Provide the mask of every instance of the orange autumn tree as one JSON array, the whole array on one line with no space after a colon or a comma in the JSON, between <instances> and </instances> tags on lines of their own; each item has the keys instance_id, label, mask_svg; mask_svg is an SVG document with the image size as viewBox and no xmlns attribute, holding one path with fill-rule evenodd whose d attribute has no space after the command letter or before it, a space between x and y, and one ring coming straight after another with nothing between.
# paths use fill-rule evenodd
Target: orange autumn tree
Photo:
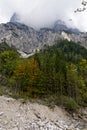
<instances>
[{"instance_id":1,"label":"orange autumn tree","mask_svg":"<svg viewBox=\"0 0 87 130\"><path fill-rule=\"evenodd\" d=\"M33 58L29 61L27 61L19 64L14 72L15 80L16 78L17 85L21 91L32 91L32 89L34 89L37 85L38 80L40 75L40 71L38 65L38 64L34 58Z\"/></svg>"}]
</instances>

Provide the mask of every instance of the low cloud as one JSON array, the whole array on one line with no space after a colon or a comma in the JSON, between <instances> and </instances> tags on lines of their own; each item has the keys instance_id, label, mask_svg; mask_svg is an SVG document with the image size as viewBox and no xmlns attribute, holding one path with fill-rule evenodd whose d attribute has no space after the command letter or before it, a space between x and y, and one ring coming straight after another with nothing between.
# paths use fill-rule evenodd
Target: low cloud
<instances>
[{"instance_id":1,"label":"low cloud","mask_svg":"<svg viewBox=\"0 0 87 130\"><path fill-rule=\"evenodd\" d=\"M21 19L21 23L22 22L28 25L38 29L39 28L43 27L47 27L52 26L55 21L59 19L64 20L68 26L76 27L80 29L81 30L87 30L86 19L87 21L87 12L81 13L74 13L74 10L79 7L81 6L81 0L72 0L74 1L68 0L60 0L62 1L54 0L21 0L0 0L0 23L4 22L8 22L10 18L14 12L18 13Z\"/></svg>"}]
</instances>

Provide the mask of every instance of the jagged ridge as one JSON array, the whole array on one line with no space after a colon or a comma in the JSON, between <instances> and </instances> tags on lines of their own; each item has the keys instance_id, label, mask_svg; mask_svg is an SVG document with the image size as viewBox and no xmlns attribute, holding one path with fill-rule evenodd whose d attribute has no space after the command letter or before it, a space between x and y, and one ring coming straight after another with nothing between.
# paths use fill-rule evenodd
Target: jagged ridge
<instances>
[{"instance_id":1,"label":"jagged ridge","mask_svg":"<svg viewBox=\"0 0 87 130\"><path fill-rule=\"evenodd\" d=\"M36 50L40 51L38 50L42 49L45 44L50 46L56 43L57 40L62 39L66 39L70 41L71 40L75 42L80 42L81 45L86 47L87 46L87 42L86 41L87 35L86 33L82 33L77 29L68 28L65 23L60 20L55 23L53 28L49 29L51 28L43 28L38 31L37 31L34 29L30 27L23 24L17 22L13 20L13 22L10 22L6 24L1 24L0 27L0 43L4 41L11 47L12 46L13 46L18 50L28 53L31 53L36 51Z\"/></svg>"}]
</instances>

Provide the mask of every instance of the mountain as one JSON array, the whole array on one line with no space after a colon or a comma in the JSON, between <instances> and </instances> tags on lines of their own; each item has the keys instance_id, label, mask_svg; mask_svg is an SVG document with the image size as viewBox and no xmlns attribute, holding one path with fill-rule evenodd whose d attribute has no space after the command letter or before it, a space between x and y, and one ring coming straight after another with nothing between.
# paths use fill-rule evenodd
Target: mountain
<instances>
[{"instance_id":1,"label":"mountain","mask_svg":"<svg viewBox=\"0 0 87 130\"><path fill-rule=\"evenodd\" d=\"M18 14L16 13L14 13L10 19L10 22L20 22L20 18Z\"/></svg>"},{"instance_id":2,"label":"mountain","mask_svg":"<svg viewBox=\"0 0 87 130\"><path fill-rule=\"evenodd\" d=\"M13 46L18 50L19 50L29 53L30 51L31 53L33 49L37 47L38 43L38 41L39 41L37 36L38 36L36 31L33 29L23 24L13 22L12 24L11 22L6 24L1 24L0 27L0 42L1 42L5 41L10 47Z\"/></svg>"},{"instance_id":3,"label":"mountain","mask_svg":"<svg viewBox=\"0 0 87 130\"><path fill-rule=\"evenodd\" d=\"M11 46L16 48L18 50L27 53L31 53L36 51L36 50L38 51L44 47L44 45L48 45L51 46L55 44L57 40L63 39L67 39L69 41L79 42L82 46L87 47L87 43L86 41L87 37L87 33L83 33L78 30L79 29L71 28L67 27L67 26L63 21L59 20L55 22L53 28L42 28L38 31L35 30L35 29L25 25L17 21L20 21L20 19L19 17L16 13L12 16L11 21L5 24L0 24L0 43L5 42L11 47Z\"/></svg>"},{"instance_id":4,"label":"mountain","mask_svg":"<svg viewBox=\"0 0 87 130\"><path fill-rule=\"evenodd\" d=\"M57 20L54 24L54 25L53 29L58 32L59 31L65 31L66 33L70 33L79 34L81 32L76 28L71 28L67 27L66 23L65 22L61 20Z\"/></svg>"},{"instance_id":5,"label":"mountain","mask_svg":"<svg viewBox=\"0 0 87 130\"><path fill-rule=\"evenodd\" d=\"M54 30L57 31L67 31L68 29L68 28L65 23L66 22L60 21L62 20L57 20L54 24Z\"/></svg>"}]
</instances>

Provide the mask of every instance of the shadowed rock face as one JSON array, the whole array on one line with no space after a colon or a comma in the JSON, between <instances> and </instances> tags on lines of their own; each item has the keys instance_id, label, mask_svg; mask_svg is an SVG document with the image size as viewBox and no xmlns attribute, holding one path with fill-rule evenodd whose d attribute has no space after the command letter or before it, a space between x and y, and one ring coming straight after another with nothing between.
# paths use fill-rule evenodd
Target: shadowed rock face
<instances>
[{"instance_id":1,"label":"shadowed rock face","mask_svg":"<svg viewBox=\"0 0 87 130\"><path fill-rule=\"evenodd\" d=\"M49 29L51 28L42 28L38 31L37 31L34 29L21 23L19 23L20 19L18 15L15 12L11 19L9 23L4 24L0 24L0 43L2 43L2 41L5 41L10 47L13 46L18 50L26 53L31 53L36 51L37 49L38 51L43 48L44 45L48 45L51 46L55 44L57 40L62 39L66 39L70 41L72 40L72 41L76 42L80 42L81 45L87 47L87 41L86 43L87 35L86 33L80 33L78 29L68 28L64 22L60 20L59 20L55 23L53 28Z\"/></svg>"}]
</instances>

